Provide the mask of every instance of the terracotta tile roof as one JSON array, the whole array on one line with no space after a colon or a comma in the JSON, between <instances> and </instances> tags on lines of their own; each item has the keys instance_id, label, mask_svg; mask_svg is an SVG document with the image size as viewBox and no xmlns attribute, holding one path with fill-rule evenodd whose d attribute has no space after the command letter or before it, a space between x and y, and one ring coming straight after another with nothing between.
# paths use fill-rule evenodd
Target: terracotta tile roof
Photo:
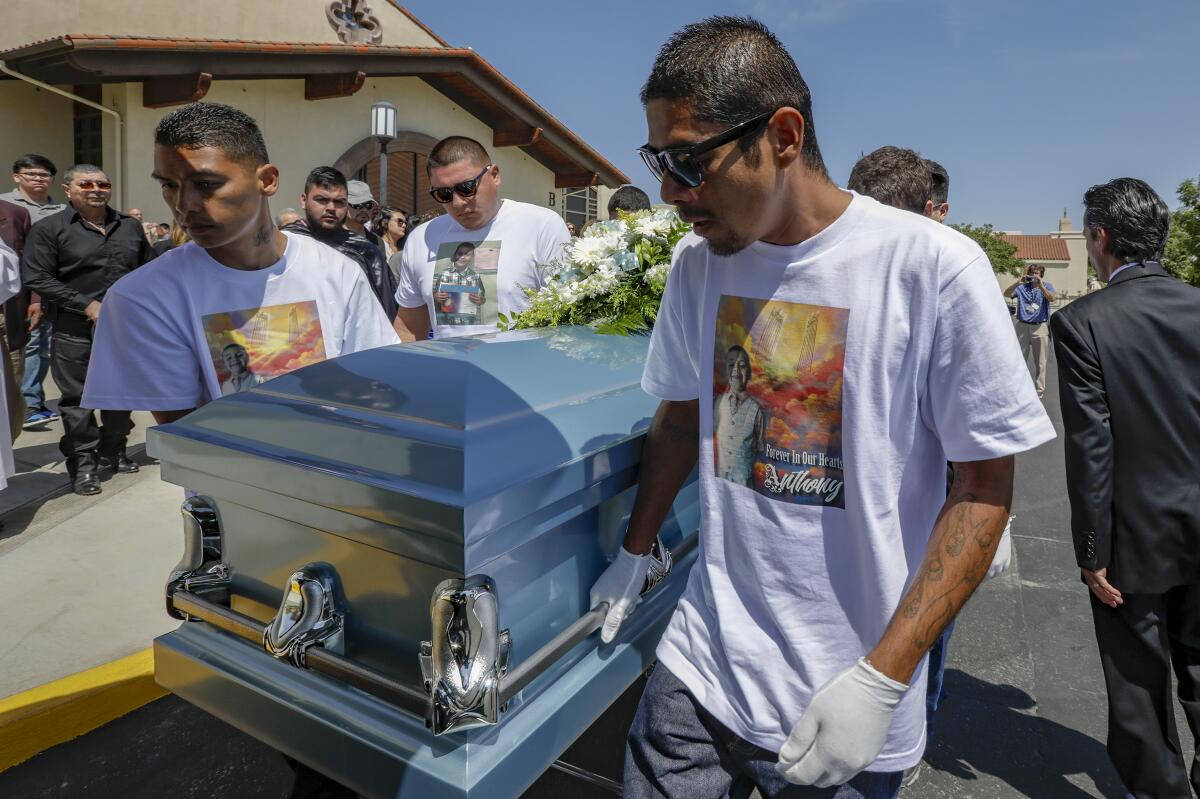
<instances>
[{"instance_id":1,"label":"terracotta tile roof","mask_svg":"<svg viewBox=\"0 0 1200 799\"><path fill-rule=\"evenodd\" d=\"M494 128L528 125L543 129L543 134L524 149L561 177L584 178L594 173L600 182L613 186L628 184L629 178L473 50L465 48L244 40L101 34L68 34L31 43L0 54L9 66L41 79L59 83L81 83L138 81L157 75L145 64L124 69L140 69L147 74L123 72L106 74L107 61L84 57L124 53L187 60L191 71L202 67L216 79L251 77L243 60L240 75L221 75L220 64L209 60L215 54L250 58L279 57L302 60L316 56L339 59L350 67L378 76L418 76ZM296 70L277 66L273 60L261 77L303 77L311 73L301 63ZM54 74L38 74L42 67Z\"/></svg>"},{"instance_id":2,"label":"terracotta tile roof","mask_svg":"<svg viewBox=\"0 0 1200 799\"><path fill-rule=\"evenodd\" d=\"M1016 256L1022 260L1029 261L1070 261L1070 255L1065 241L1048 235L1024 235L1002 234L1002 238L1016 246L1017 250Z\"/></svg>"}]
</instances>

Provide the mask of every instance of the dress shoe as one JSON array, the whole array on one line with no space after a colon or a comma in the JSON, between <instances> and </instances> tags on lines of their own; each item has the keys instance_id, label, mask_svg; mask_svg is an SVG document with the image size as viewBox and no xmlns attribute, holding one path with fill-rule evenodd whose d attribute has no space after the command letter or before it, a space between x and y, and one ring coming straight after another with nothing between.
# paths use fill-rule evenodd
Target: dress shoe
<instances>
[{"instance_id":1,"label":"dress shoe","mask_svg":"<svg viewBox=\"0 0 1200 799\"><path fill-rule=\"evenodd\" d=\"M73 477L73 492L79 495L86 496L99 494L102 490L98 471L95 464L80 465Z\"/></svg>"},{"instance_id":2,"label":"dress shoe","mask_svg":"<svg viewBox=\"0 0 1200 799\"><path fill-rule=\"evenodd\" d=\"M141 471L139 465L128 457L124 448L123 448L107 454L102 459L103 464L108 467L113 469L115 473L129 474Z\"/></svg>"}]
</instances>

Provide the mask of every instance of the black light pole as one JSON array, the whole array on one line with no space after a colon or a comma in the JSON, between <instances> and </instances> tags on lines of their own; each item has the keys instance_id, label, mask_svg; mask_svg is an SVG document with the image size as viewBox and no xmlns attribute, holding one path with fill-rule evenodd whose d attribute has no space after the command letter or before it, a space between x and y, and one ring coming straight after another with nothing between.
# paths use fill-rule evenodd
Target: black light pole
<instances>
[{"instance_id":1,"label":"black light pole","mask_svg":"<svg viewBox=\"0 0 1200 799\"><path fill-rule=\"evenodd\" d=\"M380 193L379 202L382 207L387 207L387 145L396 138L398 112L394 105L384 100L373 104L371 111L371 135L380 141Z\"/></svg>"}]
</instances>

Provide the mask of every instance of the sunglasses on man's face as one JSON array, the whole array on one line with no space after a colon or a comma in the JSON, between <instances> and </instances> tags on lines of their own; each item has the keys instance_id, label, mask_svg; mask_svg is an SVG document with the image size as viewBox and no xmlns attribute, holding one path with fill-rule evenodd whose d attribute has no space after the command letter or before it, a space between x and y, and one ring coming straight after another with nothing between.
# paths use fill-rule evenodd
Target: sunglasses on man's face
<instances>
[{"instance_id":1,"label":"sunglasses on man's face","mask_svg":"<svg viewBox=\"0 0 1200 799\"><path fill-rule=\"evenodd\" d=\"M89 191L96 189L103 190L110 190L112 186L111 182L105 181L98 181L84 180L83 181L79 181L75 184L80 190Z\"/></svg>"},{"instance_id":2,"label":"sunglasses on man's face","mask_svg":"<svg viewBox=\"0 0 1200 799\"><path fill-rule=\"evenodd\" d=\"M429 190L430 195L440 204L448 204L452 201L455 194L465 199L469 199L477 193L478 187L483 177L491 170L493 165L488 164L475 178L455 184L450 187L436 187Z\"/></svg>"},{"instance_id":3,"label":"sunglasses on man's face","mask_svg":"<svg viewBox=\"0 0 1200 799\"><path fill-rule=\"evenodd\" d=\"M704 180L703 171L699 161L701 156L725 144L739 139L755 131L759 126L773 115L776 111L768 111L734 126L710 138L692 145L656 150L647 144L637 150L643 161L657 180L662 181L664 174L668 174L679 183L688 188L697 188Z\"/></svg>"}]
</instances>

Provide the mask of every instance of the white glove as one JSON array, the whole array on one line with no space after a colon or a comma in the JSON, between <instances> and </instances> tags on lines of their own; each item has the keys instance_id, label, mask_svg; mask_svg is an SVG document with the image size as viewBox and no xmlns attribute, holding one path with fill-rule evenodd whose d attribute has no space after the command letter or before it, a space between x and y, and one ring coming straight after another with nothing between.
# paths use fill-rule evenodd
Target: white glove
<instances>
[{"instance_id":1,"label":"white glove","mask_svg":"<svg viewBox=\"0 0 1200 799\"><path fill-rule=\"evenodd\" d=\"M780 751L776 769L788 782L825 788L845 784L874 761L885 744L893 713L907 689L907 685L894 681L879 672L861 657L855 665L833 678L817 692Z\"/></svg>"},{"instance_id":2,"label":"white glove","mask_svg":"<svg viewBox=\"0 0 1200 799\"><path fill-rule=\"evenodd\" d=\"M1001 538L995 554L986 574L985 581L1004 573L1010 567L1012 554L1011 531L1013 516L1010 516Z\"/></svg>"},{"instance_id":3,"label":"white glove","mask_svg":"<svg viewBox=\"0 0 1200 799\"><path fill-rule=\"evenodd\" d=\"M640 600L640 592L644 586L651 559L650 555L638 556L628 552L622 545L615 560L600 576L590 590L590 606L594 608L602 602L609 602L609 608L602 628L601 639L603 643L611 642L625 618L631 613Z\"/></svg>"}]
</instances>

